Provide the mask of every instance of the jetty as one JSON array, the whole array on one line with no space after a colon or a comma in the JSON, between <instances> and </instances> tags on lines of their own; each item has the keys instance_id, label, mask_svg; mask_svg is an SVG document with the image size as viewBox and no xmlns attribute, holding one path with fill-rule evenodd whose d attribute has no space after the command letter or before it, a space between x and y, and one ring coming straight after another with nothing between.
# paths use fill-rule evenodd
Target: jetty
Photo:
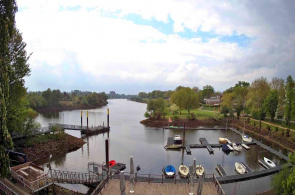
<instances>
[{"instance_id":1,"label":"jetty","mask_svg":"<svg viewBox=\"0 0 295 195\"><path fill-rule=\"evenodd\" d=\"M206 138L201 138L199 139L202 144L206 144L206 146L210 154L213 154L214 152L213 148L212 148L210 144L209 146L208 140L207 142Z\"/></svg>"},{"instance_id":2,"label":"jetty","mask_svg":"<svg viewBox=\"0 0 295 195\"><path fill-rule=\"evenodd\" d=\"M259 164L263 166L264 168L269 169L269 166L268 166L263 162L260 160L258 160Z\"/></svg>"},{"instance_id":3,"label":"jetty","mask_svg":"<svg viewBox=\"0 0 295 195\"><path fill-rule=\"evenodd\" d=\"M249 166L245 163L241 162L241 165L242 163L245 168L247 173L253 172L252 171Z\"/></svg>"},{"instance_id":4,"label":"jetty","mask_svg":"<svg viewBox=\"0 0 295 195\"><path fill-rule=\"evenodd\" d=\"M251 148L249 147L245 144L241 144L241 146L242 146L247 150Z\"/></svg>"},{"instance_id":5,"label":"jetty","mask_svg":"<svg viewBox=\"0 0 295 195\"><path fill-rule=\"evenodd\" d=\"M219 164L217 164L216 169L221 176L222 177L227 176L227 174L223 167Z\"/></svg>"},{"instance_id":6,"label":"jetty","mask_svg":"<svg viewBox=\"0 0 295 195\"><path fill-rule=\"evenodd\" d=\"M182 145L180 144L174 144L174 138L170 137L168 137L167 144L164 148L167 149L178 149L182 148Z\"/></svg>"},{"instance_id":7,"label":"jetty","mask_svg":"<svg viewBox=\"0 0 295 195\"><path fill-rule=\"evenodd\" d=\"M187 154L187 155L191 155L191 151L190 146L186 145L185 147Z\"/></svg>"}]
</instances>

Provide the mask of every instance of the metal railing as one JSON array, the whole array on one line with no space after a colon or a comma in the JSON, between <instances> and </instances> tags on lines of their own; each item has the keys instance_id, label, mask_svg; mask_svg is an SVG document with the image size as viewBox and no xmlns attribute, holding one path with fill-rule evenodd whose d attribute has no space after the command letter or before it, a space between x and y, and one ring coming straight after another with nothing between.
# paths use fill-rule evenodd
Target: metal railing
<instances>
[{"instance_id":1,"label":"metal railing","mask_svg":"<svg viewBox=\"0 0 295 195\"><path fill-rule=\"evenodd\" d=\"M102 178L102 176L96 174L84 173L77 172L65 171L51 169L50 172L50 178L54 181L61 183L70 183L83 184L88 183L86 184L91 184L99 182Z\"/></svg>"},{"instance_id":2,"label":"metal railing","mask_svg":"<svg viewBox=\"0 0 295 195\"><path fill-rule=\"evenodd\" d=\"M0 191L1 191L8 195L19 195L7 186L1 181L0 182Z\"/></svg>"}]
</instances>

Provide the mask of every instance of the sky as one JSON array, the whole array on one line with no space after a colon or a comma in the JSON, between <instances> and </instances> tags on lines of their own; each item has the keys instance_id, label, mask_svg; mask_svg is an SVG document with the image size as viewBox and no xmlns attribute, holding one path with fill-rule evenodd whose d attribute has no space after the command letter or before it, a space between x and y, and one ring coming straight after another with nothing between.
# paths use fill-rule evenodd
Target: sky
<instances>
[{"instance_id":1,"label":"sky","mask_svg":"<svg viewBox=\"0 0 295 195\"><path fill-rule=\"evenodd\" d=\"M213 0L209 1L197 0L72 0L17 0L18 10L16 17L16 26L22 32L23 38L27 44L26 51L32 54L29 60L31 75L24 80L29 91L41 91L49 88L64 91L77 90L103 92L116 91L117 93L136 94L141 91L148 92L155 90L173 90L178 86L198 87L202 89L206 84L214 87L216 91L223 91L233 86L239 81L246 81L250 83L256 79L263 76L269 79L276 77L285 79L289 75L295 76L295 0L259 0L245 1L235 0L227 1Z\"/></svg>"}]
</instances>

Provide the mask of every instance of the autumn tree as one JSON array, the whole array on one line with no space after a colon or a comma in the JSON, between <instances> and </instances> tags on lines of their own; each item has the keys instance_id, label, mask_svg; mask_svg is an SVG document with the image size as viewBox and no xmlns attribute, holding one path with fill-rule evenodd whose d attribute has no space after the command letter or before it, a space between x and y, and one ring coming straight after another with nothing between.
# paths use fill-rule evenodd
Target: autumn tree
<instances>
[{"instance_id":1,"label":"autumn tree","mask_svg":"<svg viewBox=\"0 0 295 195\"><path fill-rule=\"evenodd\" d=\"M278 104L276 114L276 118L278 119L282 119L284 115L285 96L285 92L284 79L279 78L275 77L274 77L271 82L270 85L272 90L276 90L278 93Z\"/></svg>"},{"instance_id":2,"label":"autumn tree","mask_svg":"<svg viewBox=\"0 0 295 195\"><path fill-rule=\"evenodd\" d=\"M147 107L147 111L152 113L151 114L152 116L159 119L161 116L162 115L164 114L165 106L163 98L158 98L156 99L150 99L148 102Z\"/></svg>"}]
</instances>

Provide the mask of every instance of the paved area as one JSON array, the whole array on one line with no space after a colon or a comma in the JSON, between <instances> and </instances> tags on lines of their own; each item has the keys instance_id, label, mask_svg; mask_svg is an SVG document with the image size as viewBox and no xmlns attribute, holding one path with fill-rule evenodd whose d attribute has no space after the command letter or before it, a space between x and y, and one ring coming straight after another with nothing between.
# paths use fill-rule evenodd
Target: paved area
<instances>
[{"instance_id":1,"label":"paved area","mask_svg":"<svg viewBox=\"0 0 295 195\"><path fill-rule=\"evenodd\" d=\"M135 183L133 195L156 195L154 194L161 195L188 195L190 192L190 185L186 183L170 184L153 183L141 182L137 182L139 183ZM120 194L120 180L118 179L113 179L109 181L109 182L102 191L102 195L116 195ZM217 189L212 182L204 182L203 184L203 188L202 195L217 195ZM130 194L129 192L130 188L130 184L127 180L125 186L125 191L126 195ZM194 184L194 186L193 190L194 194L197 194L197 184Z\"/></svg>"}]
</instances>

